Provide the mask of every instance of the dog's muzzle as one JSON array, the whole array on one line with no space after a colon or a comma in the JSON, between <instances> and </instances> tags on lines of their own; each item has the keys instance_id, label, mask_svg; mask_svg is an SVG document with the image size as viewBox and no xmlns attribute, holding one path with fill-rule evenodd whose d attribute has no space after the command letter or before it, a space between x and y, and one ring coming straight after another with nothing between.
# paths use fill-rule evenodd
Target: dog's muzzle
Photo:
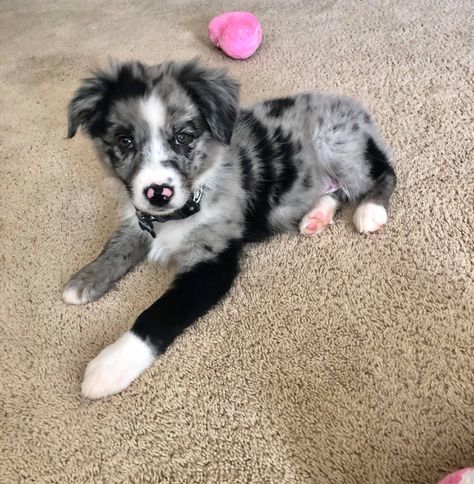
<instances>
[{"instance_id":1,"label":"dog's muzzle","mask_svg":"<svg viewBox=\"0 0 474 484\"><path fill-rule=\"evenodd\" d=\"M171 220L178 220L187 218L199 212L200 210L200 204L204 191L204 187L199 187L188 200L184 206L177 210L168 214L162 215L152 215L136 209L136 214L140 228L144 231L146 231L154 238L156 237L156 233L154 229L153 222L164 223ZM154 196L156 192L144 192L148 199L148 195ZM151 186L144 190L154 190ZM163 195L163 189L158 196L167 196ZM164 192L167 194L170 192Z\"/></svg>"}]
</instances>

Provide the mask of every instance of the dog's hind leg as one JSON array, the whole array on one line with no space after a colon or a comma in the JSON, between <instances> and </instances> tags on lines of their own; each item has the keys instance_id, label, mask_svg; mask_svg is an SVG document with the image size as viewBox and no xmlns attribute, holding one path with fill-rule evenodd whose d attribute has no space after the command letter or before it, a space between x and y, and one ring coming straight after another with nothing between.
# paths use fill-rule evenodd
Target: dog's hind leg
<instances>
[{"instance_id":1,"label":"dog's hind leg","mask_svg":"<svg viewBox=\"0 0 474 484\"><path fill-rule=\"evenodd\" d=\"M319 234L329 225L333 222L333 218L339 205L339 201L336 195L326 194L320 198L312 210L305 215L301 221L299 227L301 234L308 237L312 237Z\"/></svg>"},{"instance_id":2,"label":"dog's hind leg","mask_svg":"<svg viewBox=\"0 0 474 484\"><path fill-rule=\"evenodd\" d=\"M370 137L367 144L366 155L367 159L371 167L371 173L375 179L374 184L370 190L364 194L355 211L353 218L353 222L357 230L361 233L371 233L376 231L386 224L388 216L387 214L389 206L390 198L396 186L396 175L394 170L390 164L386 155Z\"/></svg>"},{"instance_id":3,"label":"dog's hind leg","mask_svg":"<svg viewBox=\"0 0 474 484\"><path fill-rule=\"evenodd\" d=\"M108 241L100 255L92 262L73 275L65 287L63 293L63 300L69 304L85 304L101 297L117 281L139 262L143 260L149 251L149 238L137 228L133 227L128 223L123 223L116 231Z\"/></svg>"}]
</instances>

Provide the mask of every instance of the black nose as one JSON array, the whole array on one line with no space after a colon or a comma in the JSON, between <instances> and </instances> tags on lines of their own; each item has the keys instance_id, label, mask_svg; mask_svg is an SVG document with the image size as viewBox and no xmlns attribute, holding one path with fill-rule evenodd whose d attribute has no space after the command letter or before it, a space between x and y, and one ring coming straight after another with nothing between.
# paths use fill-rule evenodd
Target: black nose
<instances>
[{"instance_id":1,"label":"black nose","mask_svg":"<svg viewBox=\"0 0 474 484\"><path fill-rule=\"evenodd\" d=\"M144 189L144 195L147 199L151 205L161 207L167 204L173 195L173 189L168 185L159 185L153 184Z\"/></svg>"}]
</instances>

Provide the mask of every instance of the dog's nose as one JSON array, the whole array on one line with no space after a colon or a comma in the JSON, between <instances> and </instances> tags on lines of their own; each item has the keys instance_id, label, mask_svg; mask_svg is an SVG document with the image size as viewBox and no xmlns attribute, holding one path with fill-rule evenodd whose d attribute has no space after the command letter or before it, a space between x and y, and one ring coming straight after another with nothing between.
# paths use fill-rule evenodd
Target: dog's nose
<instances>
[{"instance_id":1,"label":"dog's nose","mask_svg":"<svg viewBox=\"0 0 474 484\"><path fill-rule=\"evenodd\" d=\"M173 190L171 186L165 185L159 185L153 184L144 189L144 194L147 199L151 205L161 207L167 204L173 195Z\"/></svg>"}]
</instances>

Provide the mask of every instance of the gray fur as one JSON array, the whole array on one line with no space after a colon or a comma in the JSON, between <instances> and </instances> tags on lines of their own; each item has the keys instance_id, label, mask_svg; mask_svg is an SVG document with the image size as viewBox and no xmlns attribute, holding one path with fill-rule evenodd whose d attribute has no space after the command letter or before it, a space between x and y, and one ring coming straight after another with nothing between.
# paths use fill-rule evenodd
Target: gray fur
<instances>
[{"instance_id":1,"label":"gray fur","mask_svg":"<svg viewBox=\"0 0 474 484\"><path fill-rule=\"evenodd\" d=\"M256 223L258 210L265 205L265 218L269 231L295 230L299 222L324 194L324 179L336 179L341 189L332 195L340 203L345 201L372 200L387 206L396 181L393 172L384 172L378 180L373 178L367 156L367 139L372 138L381 152L388 157L387 151L372 121L364 109L350 99L318 93L301 94L275 104L267 101L237 113L237 85L220 71L206 70L192 64L167 63L151 67L132 62L129 70L146 87L146 97L155 92L166 109L164 123L156 133L151 133L140 104L144 95L134 95L112 101L105 112L99 112L108 84L98 79L116 80L120 72L119 65L86 81L70 105L70 137L80 124L91 137L105 159L129 190L130 201L124 212L125 222L106 245L101 255L73 277L68 287L74 286L83 296L84 303L100 297L112 283L145 257L163 263L176 262L180 271L186 271L197 263L212 258L226 248L230 241L245 238L249 224ZM173 169L172 178L184 201L199 187L204 186L205 192L199 213L189 218L155 225L157 237L153 240L138 230L134 206L141 195L134 192L134 181L150 160L150 148L153 136L159 141L163 159L157 169ZM169 142L178 126L183 126L191 120L195 123L194 132L198 134L191 144L187 153L173 148ZM137 151L126 153L117 146L117 130L131 125L137 145ZM278 151L275 160L262 160L262 153L279 143L281 150L291 150L291 166L286 165L283 154ZM161 214L176 210L179 206L170 206L162 210L146 207L150 214ZM275 190L265 185L270 169L275 180ZM263 186L269 191L268 204L260 198ZM294 168L295 174L290 187L284 184ZM242 161L243 154L249 162L246 166Z\"/></svg>"},{"instance_id":2,"label":"gray fur","mask_svg":"<svg viewBox=\"0 0 474 484\"><path fill-rule=\"evenodd\" d=\"M66 291L74 291L76 298L83 303L96 300L111 288L114 283L120 279L131 269L145 258L149 250L150 242L148 238L137 228L131 226L128 222L122 224L110 238L107 242L102 252L95 260L73 275L65 288Z\"/></svg>"}]
</instances>

